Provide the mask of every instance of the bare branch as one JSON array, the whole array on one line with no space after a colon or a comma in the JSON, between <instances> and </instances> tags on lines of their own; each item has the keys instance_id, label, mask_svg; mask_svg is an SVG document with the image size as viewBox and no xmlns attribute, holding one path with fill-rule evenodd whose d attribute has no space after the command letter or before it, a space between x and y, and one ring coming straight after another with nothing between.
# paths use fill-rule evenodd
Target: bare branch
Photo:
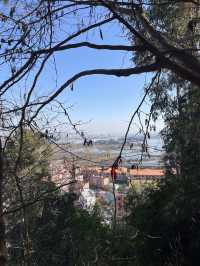
<instances>
[{"instance_id":1,"label":"bare branch","mask_svg":"<svg viewBox=\"0 0 200 266\"><path fill-rule=\"evenodd\" d=\"M47 49L43 49L33 52L33 53L37 55L44 54L51 52L55 52L60 51L77 48L86 47L95 49L100 50L109 50L114 51L112 50L130 51L130 52L137 51L143 51L145 50L145 46L140 45L136 46L120 45L100 45L92 43L86 42L80 42L82 43L77 43L65 45L63 45L59 47L54 47Z\"/></svg>"},{"instance_id":2,"label":"bare branch","mask_svg":"<svg viewBox=\"0 0 200 266\"><path fill-rule=\"evenodd\" d=\"M95 75L110 75L120 77L124 77L136 74L144 73L145 72L152 72L156 71L160 69L160 67L159 63L154 63L150 65L141 66L133 68L123 69L100 69L88 70L80 72L79 73L74 75L73 77L68 80L52 95L45 101L43 102L31 119L30 122L33 121L41 110L42 109L48 104L52 101L67 87L75 81L81 78L81 77Z\"/></svg>"}]
</instances>

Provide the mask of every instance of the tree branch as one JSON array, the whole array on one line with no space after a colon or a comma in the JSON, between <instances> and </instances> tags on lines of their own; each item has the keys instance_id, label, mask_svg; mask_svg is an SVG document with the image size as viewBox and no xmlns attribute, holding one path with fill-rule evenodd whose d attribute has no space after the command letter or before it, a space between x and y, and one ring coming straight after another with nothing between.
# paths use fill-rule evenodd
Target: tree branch
<instances>
[{"instance_id":1,"label":"tree branch","mask_svg":"<svg viewBox=\"0 0 200 266\"><path fill-rule=\"evenodd\" d=\"M30 123L35 119L40 111L48 104L52 101L67 87L75 81L81 78L81 77L95 75L110 75L120 77L126 77L131 75L143 73L152 72L159 70L161 66L160 65L159 63L153 63L153 64L124 69L100 69L86 70L74 75L73 77L68 80L54 93L45 101L44 101L30 120Z\"/></svg>"},{"instance_id":2,"label":"tree branch","mask_svg":"<svg viewBox=\"0 0 200 266\"><path fill-rule=\"evenodd\" d=\"M61 51L71 49L85 47L91 48L99 50L116 50L129 51L133 52L134 51L143 51L145 50L145 46L143 45L127 46L129 45L100 45L92 43L86 42L79 42L81 43L76 43L72 44L64 45L58 47L54 47L47 49L43 49L36 51L35 51L32 53L36 55L45 54L51 52Z\"/></svg>"}]
</instances>

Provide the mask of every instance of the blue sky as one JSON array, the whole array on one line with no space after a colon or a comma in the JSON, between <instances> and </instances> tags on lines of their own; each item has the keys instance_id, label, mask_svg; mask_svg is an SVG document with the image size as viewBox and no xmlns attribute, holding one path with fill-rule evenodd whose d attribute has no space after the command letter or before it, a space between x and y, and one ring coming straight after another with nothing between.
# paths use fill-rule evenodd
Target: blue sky
<instances>
[{"instance_id":1,"label":"blue sky","mask_svg":"<svg viewBox=\"0 0 200 266\"><path fill-rule=\"evenodd\" d=\"M126 78L122 78L103 76L96 75L98 76L85 77L79 80L74 83L74 91L67 90L58 98L60 99L68 104L73 104L73 108L70 113L75 120L81 120L85 121L92 120L88 126L88 130L95 132L106 133L115 133L119 134L122 130L121 128L126 126L128 118L136 107L143 93L143 85L145 81L146 75L143 75ZM66 76L69 77L75 73L85 69L99 68L122 67L118 64L123 62L124 53L115 52L95 51L83 48L66 53L65 60L59 58L59 61L62 66L60 74L60 79L65 80ZM129 61L130 54L125 56Z\"/></svg>"},{"instance_id":2,"label":"blue sky","mask_svg":"<svg viewBox=\"0 0 200 266\"><path fill-rule=\"evenodd\" d=\"M143 95L144 85L148 83L150 75L142 74L129 77L124 77L120 78L116 77L97 75L82 78L74 83L74 92L67 89L57 98L67 105L73 105L69 112L72 120L76 121L91 122L84 124L83 129L89 134L103 134L122 135L125 131L131 115L137 107ZM130 52L110 51L99 51L88 48L77 48L79 49L69 50L61 54L57 53L55 58L57 67L58 77L57 84L61 84L73 75L82 70L98 68L113 68L134 67L131 59L132 55ZM75 41L82 41L86 40L98 44L128 44L127 39L120 36L120 30L114 25L102 28L104 40L101 39L98 30L92 33L89 37L83 36ZM55 87L55 68L53 64L49 64L39 86L48 88L51 92ZM142 110L148 110L145 104ZM135 131L134 126L132 131Z\"/></svg>"},{"instance_id":3,"label":"blue sky","mask_svg":"<svg viewBox=\"0 0 200 266\"><path fill-rule=\"evenodd\" d=\"M68 88L57 98L67 106L74 105L69 111L70 116L74 122L81 120L84 124L81 128L89 134L100 134L123 135L127 127L129 119L139 103L143 95L144 89L144 84L147 84L151 75L143 74L129 77L124 77L120 78L116 77L97 75L82 78L74 83L74 92ZM55 66L53 60L49 61L37 87L37 95L46 95L50 92L52 92L73 75L83 70L99 68L118 68L133 67L132 56L131 52L96 50L88 48L78 48L60 53L56 53L55 56L57 75L55 73ZM121 36L122 32L118 25L113 23L101 28L104 36L103 41L100 37L99 30L93 31L86 35L82 35L71 43L78 41L88 41L99 44L129 44L126 37ZM148 105L144 105L142 109L148 111ZM131 132L136 132L134 125ZM159 128L162 126L159 121Z\"/></svg>"}]
</instances>

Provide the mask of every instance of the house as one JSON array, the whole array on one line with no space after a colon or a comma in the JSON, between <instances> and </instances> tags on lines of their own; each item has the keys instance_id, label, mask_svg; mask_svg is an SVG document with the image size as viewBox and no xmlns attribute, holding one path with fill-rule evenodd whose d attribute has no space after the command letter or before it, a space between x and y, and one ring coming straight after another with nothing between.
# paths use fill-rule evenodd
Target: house
<instances>
[{"instance_id":1,"label":"house","mask_svg":"<svg viewBox=\"0 0 200 266\"><path fill-rule=\"evenodd\" d=\"M146 168L142 169L138 168L139 169L130 169L128 174L129 182L129 187L133 186L138 187L140 187L144 185L150 185L154 184L162 178L163 178L165 174L163 170L161 169L150 168Z\"/></svg>"}]
</instances>

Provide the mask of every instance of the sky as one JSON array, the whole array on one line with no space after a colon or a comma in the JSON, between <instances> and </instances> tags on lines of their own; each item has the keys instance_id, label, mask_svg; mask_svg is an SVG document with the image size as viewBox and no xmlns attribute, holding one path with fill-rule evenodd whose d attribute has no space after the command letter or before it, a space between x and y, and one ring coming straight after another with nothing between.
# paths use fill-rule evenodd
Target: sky
<instances>
[{"instance_id":1,"label":"sky","mask_svg":"<svg viewBox=\"0 0 200 266\"><path fill-rule=\"evenodd\" d=\"M97 75L93 76L84 77L74 83L74 90L67 89L57 98L68 106L73 105L69 110L70 116L74 122L79 121L83 122L82 129L89 134L97 134L124 135L126 129L131 116L134 111L137 107L144 93L144 85L147 84L151 76L150 74L142 74L129 77L118 77ZM79 48L77 49L69 50L63 53L57 53L55 57L58 76L57 83L62 84L69 78L80 71L89 69L102 68L120 68L133 67L132 56L131 52L117 51L96 50L88 48ZM112 23L112 26L102 28L104 38L102 41L98 30L92 33L88 36L82 36L75 41L82 41L86 40L98 44L129 44L126 37L120 37L121 33L118 26ZM50 91L55 87L55 66L51 63L47 68L45 73L41 81L40 86L48 87ZM141 110L148 111L149 106L145 103ZM162 128L162 121L158 121L158 129ZM133 123L132 132L135 132L137 127Z\"/></svg>"},{"instance_id":2,"label":"sky","mask_svg":"<svg viewBox=\"0 0 200 266\"><path fill-rule=\"evenodd\" d=\"M74 84L74 90L72 91L68 88L57 98L66 106L72 106L69 110L69 114L73 122L81 121L82 124L81 129L89 135L95 134L114 135L124 135L131 116L137 107L144 93L144 86L147 85L151 77L151 74L141 74L128 77L118 77L97 75L93 76L84 77L78 80ZM68 79L78 72L85 70L99 68L120 68L133 67L132 52L116 51L96 50L88 48L78 48L55 54L55 61L49 61L37 85L37 96L42 96L52 92ZM103 41L100 35L99 29L90 32L72 41L71 43L79 41L89 41L98 44L129 44L127 38L123 36L118 24L112 23L101 28L103 35ZM148 112L149 105L146 103L142 108L143 111ZM136 132L138 126L133 125L131 131ZM58 33L58 38L63 37L62 35L66 34L63 29L63 33ZM158 129L162 128L162 121L158 121ZM16 97L15 88L13 88L14 98ZM6 73L0 72L1 77ZM72 31L74 30L72 25Z\"/></svg>"}]
</instances>

